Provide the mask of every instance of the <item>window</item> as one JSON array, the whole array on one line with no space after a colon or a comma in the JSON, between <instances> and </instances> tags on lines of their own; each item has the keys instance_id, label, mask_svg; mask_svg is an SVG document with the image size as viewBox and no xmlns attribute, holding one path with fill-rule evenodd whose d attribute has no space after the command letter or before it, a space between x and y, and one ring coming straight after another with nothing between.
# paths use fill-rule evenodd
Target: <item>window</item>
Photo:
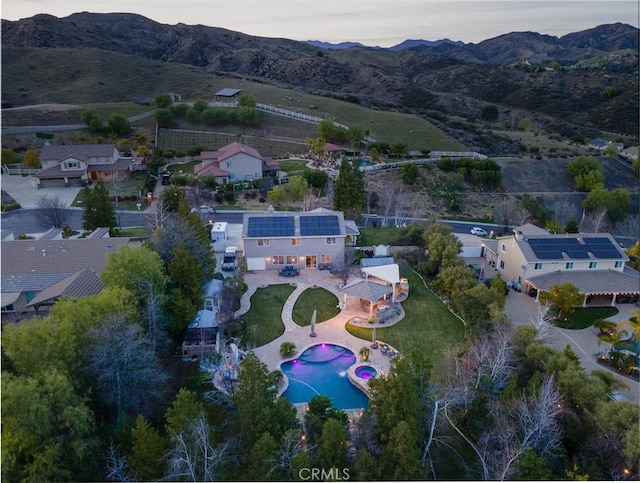
<instances>
[{"instance_id":1,"label":"window","mask_svg":"<svg viewBox=\"0 0 640 483\"><path fill-rule=\"evenodd\" d=\"M614 266L616 267L614 268L621 268L623 266L623 262L621 261L616 261Z\"/></svg>"},{"instance_id":2,"label":"window","mask_svg":"<svg viewBox=\"0 0 640 483\"><path fill-rule=\"evenodd\" d=\"M323 263L327 263L325 264L331 263L331 255L321 255L321 259L320 262Z\"/></svg>"},{"instance_id":3,"label":"window","mask_svg":"<svg viewBox=\"0 0 640 483\"><path fill-rule=\"evenodd\" d=\"M1 311L4 312L15 312L15 308L13 303L2 307Z\"/></svg>"},{"instance_id":4,"label":"window","mask_svg":"<svg viewBox=\"0 0 640 483\"><path fill-rule=\"evenodd\" d=\"M336 238L334 237L327 237L326 242L329 245L336 245Z\"/></svg>"},{"instance_id":5,"label":"window","mask_svg":"<svg viewBox=\"0 0 640 483\"><path fill-rule=\"evenodd\" d=\"M297 264L297 256L287 256L287 265L293 265Z\"/></svg>"},{"instance_id":6,"label":"window","mask_svg":"<svg viewBox=\"0 0 640 483\"><path fill-rule=\"evenodd\" d=\"M505 264L504 260L500 260L499 265L501 269L504 269L505 268Z\"/></svg>"},{"instance_id":7,"label":"window","mask_svg":"<svg viewBox=\"0 0 640 483\"><path fill-rule=\"evenodd\" d=\"M543 265L542 263L535 263L534 266L534 270L541 270Z\"/></svg>"},{"instance_id":8,"label":"window","mask_svg":"<svg viewBox=\"0 0 640 483\"><path fill-rule=\"evenodd\" d=\"M227 168L231 167L231 162L227 162L226 165Z\"/></svg>"},{"instance_id":9,"label":"window","mask_svg":"<svg viewBox=\"0 0 640 483\"><path fill-rule=\"evenodd\" d=\"M65 163L67 169L79 169L80 167L79 162L75 161L69 161Z\"/></svg>"},{"instance_id":10,"label":"window","mask_svg":"<svg viewBox=\"0 0 640 483\"><path fill-rule=\"evenodd\" d=\"M265 247L271 246L270 245L270 240L268 239L258 239L257 242L258 246Z\"/></svg>"},{"instance_id":11,"label":"window","mask_svg":"<svg viewBox=\"0 0 640 483\"><path fill-rule=\"evenodd\" d=\"M597 262L593 261L592 261L590 262L589 263L589 267L587 268L591 269L595 269L597 266Z\"/></svg>"},{"instance_id":12,"label":"window","mask_svg":"<svg viewBox=\"0 0 640 483\"><path fill-rule=\"evenodd\" d=\"M275 265L284 265L284 256L273 256L272 259L272 263Z\"/></svg>"},{"instance_id":13,"label":"window","mask_svg":"<svg viewBox=\"0 0 640 483\"><path fill-rule=\"evenodd\" d=\"M230 181L235 179L235 175L232 173L230 173L229 178Z\"/></svg>"},{"instance_id":14,"label":"window","mask_svg":"<svg viewBox=\"0 0 640 483\"><path fill-rule=\"evenodd\" d=\"M502 243L504 244L501 244L501 250L502 252L506 252L506 244Z\"/></svg>"},{"instance_id":15,"label":"window","mask_svg":"<svg viewBox=\"0 0 640 483\"><path fill-rule=\"evenodd\" d=\"M301 244L301 239L299 238L292 238L291 241L291 245L294 246L300 246Z\"/></svg>"},{"instance_id":16,"label":"window","mask_svg":"<svg viewBox=\"0 0 640 483\"><path fill-rule=\"evenodd\" d=\"M572 262L567 262L565 266L565 269L569 270L574 268L574 263Z\"/></svg>"}]
</instances>

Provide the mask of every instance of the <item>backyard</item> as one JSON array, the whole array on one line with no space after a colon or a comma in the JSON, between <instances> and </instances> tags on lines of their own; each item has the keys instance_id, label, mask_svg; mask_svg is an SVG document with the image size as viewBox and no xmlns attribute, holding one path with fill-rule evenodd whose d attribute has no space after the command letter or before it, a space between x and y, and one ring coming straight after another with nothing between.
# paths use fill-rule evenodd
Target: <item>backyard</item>
<instances>
[{"instance_id":1,"label":"backyard","mask_svg":"<svg viewBox=\"0 0 640 483\"><path fill-rule=\"evenodd\" d=\"M406 314L404 319L391 327L376 329L376 338L394 347L402 354L414 350L426 351L435 365L449 350L457 345L464 337L464 323L449 311L445 305L427 288L419 276L411 271L407 271L405 275L409 282L410 289L409 296L402 304ZM372 340L372 329L348 324L346 328L349 333L365 340Z\"/></svg>"},{"instance_id":2,"label":"backyard","mask_svg":"<svg viewBox=\"0 0 640 483\"><path fill-rule=\"evenodd\" d=\"M268 287L258 288L251 298L251 307L249 311L241 316L240 319L242 326L242 341L243 347L248 348L259 347L278 338L284 331L284 325L282 321L282 312L284 304L287 299L296 287L289 284L279 284L277 285L269 285Z\"/></svg>"},{"instance_id":3,"label":"backyard","mask_svg":"<svg viewBox=\"0 0 640 483\"><path fill-rule=\"evenodd\" d=\"M293 319L296 324L303 327L310 325L312 315L314 310L318 310L317 315L316 322L320 323L335 317L341 311L338 307L339 302L336 296L324 288L318 287L307 289L299 296L295 303L293 310Z\"/></svg>"}]
</instances>

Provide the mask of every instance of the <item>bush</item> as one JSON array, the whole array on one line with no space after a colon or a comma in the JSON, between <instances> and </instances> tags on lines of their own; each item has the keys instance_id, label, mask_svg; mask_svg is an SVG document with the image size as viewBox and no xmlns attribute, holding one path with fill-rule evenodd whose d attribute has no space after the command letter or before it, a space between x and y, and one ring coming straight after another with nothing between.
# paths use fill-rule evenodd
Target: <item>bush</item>
<instances>
[{"instance_id":1,"label":"bush","mask_svg":"<svg viewBox=\"0 0 640 483\"><path fill-rule=\"evenodd\" d=\"M223 194L224 201L231 203L235 201L235 193L232 191L228 191Z\"/></svg>"},{"instance_id":2,"label":"bush","mask_svg":"<svg viewBox=\"0 0 640 483\"><path fill-rule=\"evenodd\" d=\"M216 203L221 203L224 201L224 197L223 193L217 192L216 192L214 196Z\"/></svg>"},{"instance_id":3,"label":"bush","mask_svg":"<svg viewBox=\"0 0 640 483\"><path fill-rule=\"evenodd\" d=\"M287 358L291 357L295 354L296 348L296 347L295 343L287 341L286 341L281 344L280 349L280 353L282 357Z\"/></svg>"}]
</instances>

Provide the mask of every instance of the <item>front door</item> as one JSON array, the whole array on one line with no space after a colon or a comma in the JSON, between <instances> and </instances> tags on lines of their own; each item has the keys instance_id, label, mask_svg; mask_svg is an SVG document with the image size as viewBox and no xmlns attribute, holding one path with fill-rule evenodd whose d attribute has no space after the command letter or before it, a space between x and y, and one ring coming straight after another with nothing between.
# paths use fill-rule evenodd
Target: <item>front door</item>
<instances>
[{"instance_id":1,"label":"front door","mask_svg":"<svg viewBox=\"0 0 640 483\"><path fill-rule=\"evenodd\" d=\"M316 255L308 255L304 258L306 258L306 268L309 269L315 269L317 265L317 259Z\"/></svg>"}]
</instances>

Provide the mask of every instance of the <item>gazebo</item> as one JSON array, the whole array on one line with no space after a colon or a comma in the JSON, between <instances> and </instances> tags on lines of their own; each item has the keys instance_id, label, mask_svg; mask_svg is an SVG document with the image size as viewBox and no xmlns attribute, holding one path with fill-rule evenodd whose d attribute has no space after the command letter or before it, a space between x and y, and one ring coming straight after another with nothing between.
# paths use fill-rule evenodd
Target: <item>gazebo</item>
<instances>
[{"instance_id":1,"label":"gazebo","mask_svg":"<svg viewBox=\"0 0 640 483\"><path fill-rule=\"evenodd\" d=\"M397 292L397 288L400 283L399 268L398 264L389 264L385 265L364 267L360 270L365 274L365 278L367 281L371 277L387 283L391 285L392 295L392 301L396 301L398 293Z\"/></svg>"},{"instance_id":2,"label":"gazebo","mask_svg":"<svg viewBox=\"0 0 640 483\"><path fill-rule=\"evenodd\" d=\"M344 306L346 307L348 298L353 298L366 301L369 303L369 317L373 317L374 309L380 300L387 300L388 295L393 293L393 287L387 284L383 284L372 281L368 279L361 279L353 282L340 289L343 294Z\"/></svg>"}]
</instances>

